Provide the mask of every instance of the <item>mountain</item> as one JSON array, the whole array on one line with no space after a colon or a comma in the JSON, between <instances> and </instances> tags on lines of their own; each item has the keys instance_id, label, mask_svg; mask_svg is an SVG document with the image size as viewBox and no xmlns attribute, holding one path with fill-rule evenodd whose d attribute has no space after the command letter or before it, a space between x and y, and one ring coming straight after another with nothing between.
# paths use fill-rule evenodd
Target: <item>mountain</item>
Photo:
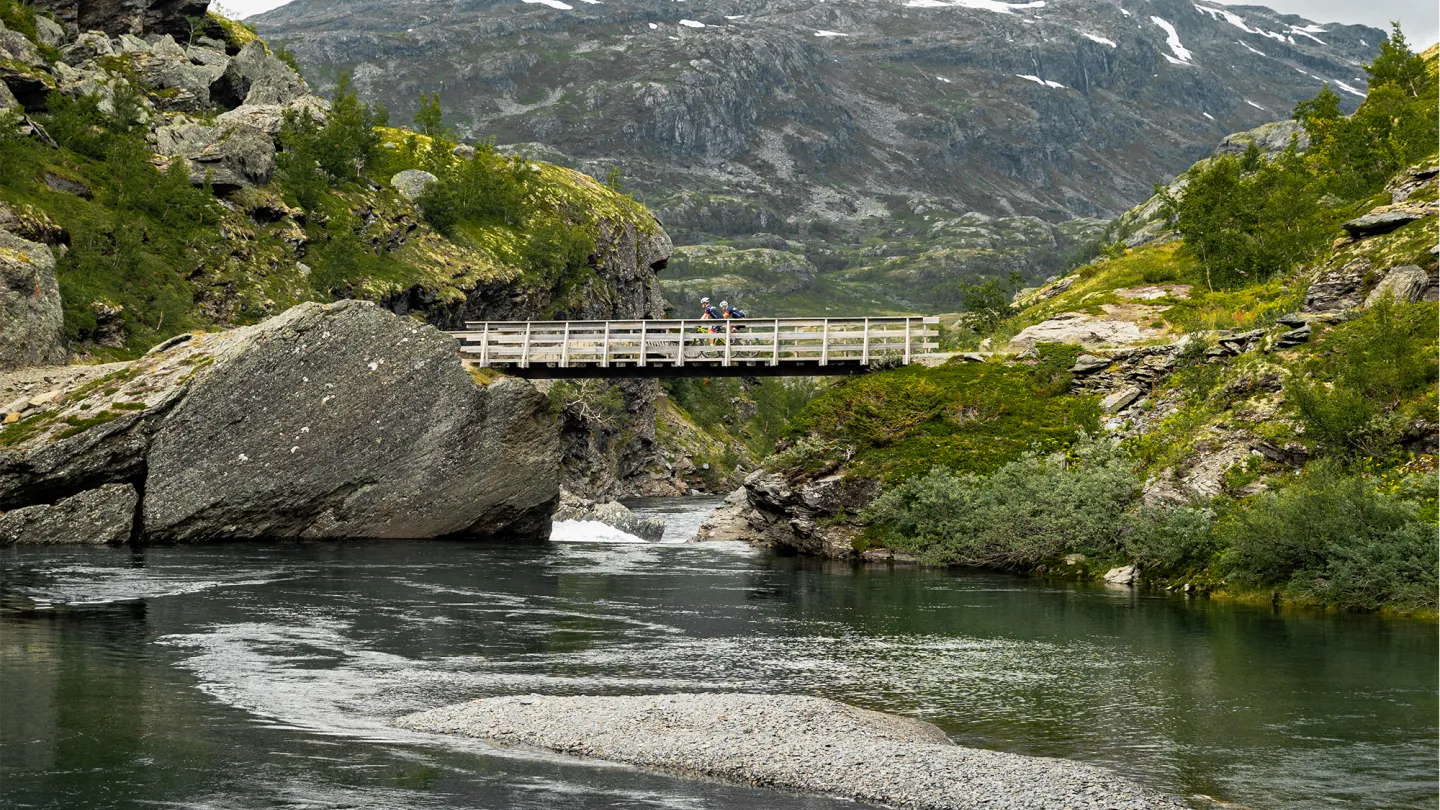
<instances>
[{"instance_id":1,"label":"mountain","mask_svg":"<svg viewBox=\"0 0 1440 810\"><path fill-rule=\"evenodd\" d=\"M954 309L956 279L1019 270L1034 280L1062 269L1064 257L1094 237L1102 222L1149 196L1154 183L1173 176L1213 149L1224 135L1279 118L1329 80L1352 109L1366 89L1361 63L1372 58L1383 32L1362 26L1325 26L1258 7L1228 7L1177 0L1077 0L1010 3L994 0L536 0L530 1L296 0L251 21L272 40L288 44L310 79L322 87L347 70L365 98L384 103L398 121L413 115L420 93L438 92L451 125L470 138L487 138L604 177L616 166L624 187L657 211L679 244L715 243L738 250L779 249L809 261L820 273L800 285L806 301L836 310ZM734 295L792 308L775 285L744 275ZM702 261L693 276L723 275Z\"/></svg>"}]
</instances>

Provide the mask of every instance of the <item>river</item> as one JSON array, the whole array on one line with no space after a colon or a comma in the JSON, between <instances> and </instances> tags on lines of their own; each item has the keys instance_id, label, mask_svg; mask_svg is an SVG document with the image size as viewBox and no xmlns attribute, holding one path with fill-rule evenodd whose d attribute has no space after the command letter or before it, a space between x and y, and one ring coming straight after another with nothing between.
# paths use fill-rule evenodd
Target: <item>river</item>
<instances>
[{"instance_id":1,"label":"river","mask_svg":"<svg viewBox=\"0 0 1440 810\"><path fill-rule=\"evenodd\" d=\"M0 801L5 807L368 808L855 808L853 803L716 784L394 730L389 717L476 696L521 693L585 694L709 690L806 693L931 720L962 744L1100 763L1156 788L1259 808L1435 808L1437 793L1437 636L1435 624L1357 616L1292 615L1198 599L1085 585L1046 584L1000 574L854 566L776 555L733 544L681 544L713 502L690 499L644 505L671 523L662 544L601 542L574 531L547 545L392 542L239 544L144 548L10 548L0 551Z\"/></svg>"}]
</instances>

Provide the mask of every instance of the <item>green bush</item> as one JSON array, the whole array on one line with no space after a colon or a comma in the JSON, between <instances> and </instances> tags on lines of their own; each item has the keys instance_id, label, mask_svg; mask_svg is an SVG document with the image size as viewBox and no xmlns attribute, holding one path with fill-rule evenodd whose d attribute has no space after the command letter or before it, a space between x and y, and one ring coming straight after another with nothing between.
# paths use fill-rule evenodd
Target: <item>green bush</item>
<instances>
[{"instance_id":1,"label":"green bush","mask_svg":"<svg viewBox=\"0 0 1440 810\"><path fill-rule=\"evenodd\" d=\"M1122 548L1126 559L1137 565L1150 576L1179 576L1200 572L1211 564L1219 547L1213 534L1214 510L1204 506L1168 506L1164 507L1142 507L1127 515L1124 522Z\"/></svg>"},{"instance_id":2,"label":"green bush","mask_svg":"<svg viewBox=\"0 0 1440 810\"><path fill-rule=\"evenodd\" d=\"M1286 399L1293 404L1305 427L1305 435L1317 441L1322 449L1343 454L1360 454L1378 457L1393 455L1408 416L1400 406L1434 389L1437 378L1436 351L1437 330L1434 306L1421 303L1399 305L1385 298L1360 317L1336 327L1317 341L1317 355L1289 382Z\"/></svg>"},{"instance_id":3,"label":"green bush","mask_svg":"<svg viewBox=\"0 0 1440 810\"><path fill-rule=\"evenodd\" d=\"M886 492L864 514L879 526L887 546L910 552L926 562L1002 568L1029 567L1069 552L1106 556L1117 550L1123 517L1139 496L1139 481L1130 465L1107 440L1082 438L1067 458L1043 457L1031 451L986 477L935 468Z\"/></svg>"},{"instance_id":4,"label":"green bush","mask_svg":"<svg viewBox=\"0 0 1440 810\"><path fill-rule=\"evenodd\" d=\"M433 167L439 181L429 186L419 201L427 221L438 231L452 237L460 224L521 226L526 223L531 212L527 202L530 171L526 161L515 157L506 158L496 154L492 144L480 144L474 157L468 160L458 160L445 167Z\"/></svg>"},{"instance_id":5,"label":"green bush","mask_svg":"<svg viewBox=\"0 0 1440 810\"><path fill-rule=\"evenodd\" d=\"M1433 473L1378 487L1376 481L1347 473L1335 462L1322 462L1311 465L1299 479L1277 492L1266 493L1232 513L1215 528L1220 544L1227 547L1221 567L1232 581L1243 586L1274 587L1348 609L1374 610L1382 606L1432 607L1436 604L1437 552L1434 507L1436 479Z\"/></svg>"}]
</instances>

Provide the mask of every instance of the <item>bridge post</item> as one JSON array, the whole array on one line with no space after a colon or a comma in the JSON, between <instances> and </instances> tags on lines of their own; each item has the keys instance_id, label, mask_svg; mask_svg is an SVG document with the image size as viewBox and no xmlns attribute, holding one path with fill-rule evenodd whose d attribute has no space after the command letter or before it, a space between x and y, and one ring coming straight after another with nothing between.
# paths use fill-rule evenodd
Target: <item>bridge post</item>
<instances>
[{"instance_id":1,"label":"bridge post","mask_svg":"<svg viewBox=\"0 0 1440 810\"><path fill-rule=\"evenodd\" d=\"M646 321L642 320L641 323L639 341L639 367L646 367Z\"/></svg>"},{"instance_id":2,"label":"bridge post","mask_svg":"<svg viewBox=\"0 0 1440 810\"><path fill-rule=\"evenodd\" d=\"M866 317L863 323L862 366L869 366L869 357L870 337L869 333L870 323L870 318Z\"/></svg>"},{"instance_id":3,"label":"bridge post","mask_svg":"<svg viewBox=\"0 0 1440 810\"><path fill-rule=\"evenodd\" d=\"M483 324L481 346L481 359L480 363L481 367L488 367L489 363L488 352L489 349L488 342L489 322L487 321Z\"/></svg>"},{"instance_id":4,"label":"bridge post","mask_svg":"<svg viewBox=\"0 0 1440 810\"><path fill-rule=\"evenodd\" d=\"M609 368L610 348L609 342L610 338L610 321L606 320L604 325L602 355L601 367Z\"/></svg>"},{"instance_id":5,"label":"bridge post","mask_svg":"<svg viewBox=\"0 0 1440 810\"><path fill-rule=\"evenodd\" d=\"M570 321L565 321L562 337L561 368L568 368L569 343L570 325Z\"/></svg>"},{"instance_id":6,"label":"bridge post","mask_svg":"<svg viewBox=\"0 0 1440 810\"><path fill-rule=\"evenodd\" d=\"M772 319L773 329L773 338L772 359L770 365L775 366L779 366L779 349L780 341L779 330L780 328L778 319Z\"/></svg>"},{"instance_id":7,"label":"bridge post","mask_svg":"<svg viewBox=\"0 0 1440 810\"><path fill-rule=\"evenodd\" d=\"M905 320L905 341L904 364L909 365L911 358L911 343L910 328L911 320L908 316Z\"/></svg>"},{"instance_id":8,"label":"bridge post","mask_svg":"<svg viewBox=\"0 0 1440 810\"><path fill-rule=\"evenodd\" d=\"M676 366L684 366L684 355L686 328L684 318L680 322Z\"/></svg>"},{"instance_id":9,"label":"bridge post","mask_svg":"<svg viewBox=\"0 0 1440 810\"><path fill-rule=\"evenodd\" d=\"M723 366L728 367L731 365L731 350L732 334L729 321L725 319L724 323L725 345L723 361Z\"/></svg>"},{"instance_id":10,"label":"bridge post","mask_svg":"<svg viewBox=\"0 0 1440 810\"><path fill-rule=\"evenodd\" d=\"M829 319L828 317L823 320L822 337L822 345L820 365L824 366L828 365L828 345Z\"/></svg>"},{"instance_id":11,"label":"bridge post","mask_svg":"<svg viewBox=\"0 0 1440 810\"><path fill-rule=\"evenodd\" d=\"M521 368L529 368L530 339L531 341L532 321L526 321L526 328L523 340L521 364Z\"/></svg>"}]
</instances>

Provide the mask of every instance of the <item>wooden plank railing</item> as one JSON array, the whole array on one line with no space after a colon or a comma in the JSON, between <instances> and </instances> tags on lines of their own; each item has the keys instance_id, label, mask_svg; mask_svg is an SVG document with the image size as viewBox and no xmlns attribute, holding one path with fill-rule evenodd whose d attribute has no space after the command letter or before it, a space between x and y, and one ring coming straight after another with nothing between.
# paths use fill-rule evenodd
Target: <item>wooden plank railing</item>
<instances>
[{"instance_id":1,"label":"wooden plank railing","mask_svg":"<svg viewBox=\"0 0 1440 810\"><path fill-rule=\"evenodd\" d=\"M748 319L729 321L683 319L583 321L467 322L467 330L452 333L461 341L461 351L482 366L525 369L542 366L564 369L667 366L676 367L714 367L799 365L820 367L841 366L869 366L876 363L907 364L938 349L938 317Z\"/></svg>"}]
</instances>

